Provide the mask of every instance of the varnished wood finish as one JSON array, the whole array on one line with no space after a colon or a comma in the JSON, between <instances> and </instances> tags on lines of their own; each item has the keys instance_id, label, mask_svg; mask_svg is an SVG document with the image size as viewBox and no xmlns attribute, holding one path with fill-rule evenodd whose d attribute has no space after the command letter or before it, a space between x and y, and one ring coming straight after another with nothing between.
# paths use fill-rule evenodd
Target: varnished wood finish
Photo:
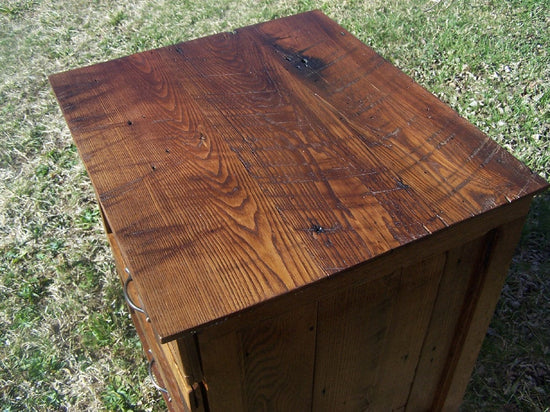
<instances>
[{"instance_id":1,"label":"varnished wood finish","mask_svg":"<svg viewBox=\"0 0 550 412\"><path fill-rule=\"evenodd\" d=\"M106 231L122 281L131 273L130 297L148 314L131 313L148 355L157 358L158 376L170 393L169 409L180 411L274 411L457 410L498 297L512 253L533 196L548 185L472 125L317 10L51 76L50 80L96 191Z\"/></svg>"},{"instance_id":2,"label":"varnished wood finish","mask_svg":"<svg viewBox=\"0 0 550 412\"><path fill-rule=\"evenodd\" d=\"M330 276L410 242L541 189L545 183L445 105L320 12L311 12L51 76L50 80L102 204L105 214L126 258L155 329L164 340Z\"/></svg>"}]
</instances>

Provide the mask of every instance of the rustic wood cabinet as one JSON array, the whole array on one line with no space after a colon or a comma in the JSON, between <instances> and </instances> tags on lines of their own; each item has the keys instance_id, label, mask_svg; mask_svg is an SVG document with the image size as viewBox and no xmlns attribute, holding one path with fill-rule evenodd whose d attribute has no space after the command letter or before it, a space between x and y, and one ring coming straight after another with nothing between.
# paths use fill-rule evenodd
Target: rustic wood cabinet
<instances>
[{"instance_id":1,"label":"rustic wood cabinet","mask_svg":"<svg viewBox=\"0 0 550 412\"><path fill-rule=\"evenodd\" d=\"M311 411L457 410L489 323L532 197L548 184L411 79L318 10L50 76L50 80L96 193L127 301L148 358L155 384L162 388L169 409L176 411Z\"/></svg>"}]
</instances>

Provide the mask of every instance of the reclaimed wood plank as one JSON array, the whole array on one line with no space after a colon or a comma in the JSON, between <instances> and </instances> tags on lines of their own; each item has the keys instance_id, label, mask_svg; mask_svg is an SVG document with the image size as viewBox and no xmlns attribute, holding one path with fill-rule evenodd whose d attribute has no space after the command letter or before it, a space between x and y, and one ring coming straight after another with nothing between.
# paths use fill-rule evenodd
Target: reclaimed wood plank
<instances>
[{"instance_id":1,"label":"reclaimed wood plank","mask_svg":"<svg viewBox=\"0 0 550 412\"><path fill-rule=\"evenodd\" d=\"M429 322L433 312L442 270L446 260L446 254L439 254L403 269L401 276L399 290L394 300L394 305L384 348L381 354L376 386L370 404L370 410L375 411L380 410L397 411L405 408L417 370L417 366L424 339L428 331Z\"/></svg>"},{"instance_id":2,"label":"reclaimed wood plank","mask_svg":"<svg viewBox=\"0 0 550 412\"><path fill-rule=\"evenodd\" d=\"M461 317L454 338L456 349L449 358L432 407L433 410L457 410L462 402L463 396L498 301L516 245L519 240L525 219L525 217L496 228L489 236L490 243L486 245L484 258L479 264L477 271L478 279L469 283L468 299L461 311Z\"/></svg>"},{"instance_id":3,"label":"reclaimed wood plank","mask_svg":"<svg viewBox=\"0 0 550 412\"><path fill-rule=\"evenodd\" d=\"M311 390L313 383L315 356L316 318L316 303L310 303L298 309L270 319L265 319L253 326L238 330L221 337L213 337L205 333L199 335L205 383L208 389L208 399L210 411L225 411L229 406L232 410L247 411L266 411L311 410Z\"/></svg>"},{"instance_id":4,"label":"reclaimed wood plank","mask_svg":"<svg viewBox=\"0 0 550 412\"><path fill-rule=\"evenodd\" d=\"M422 350L416 372L417 379L415 379L408 398L407 409L411 411L422 410L429 410L433 403L441 380L445 373L447 360L456 349L455 332L458 326L462 308L465 302L469 297L467 293L472 277L477 275L476 271L480 258L480 254L487 240L485 235L446 252L447 260L438 287L438 293L430 321L428 332L424 340Z\"/></svg>"},{"instance_id":5,"label":"reclaimed wood plank","mask_svg":"<svg viewBox=\"0 0 550 412\"><path fill-rule=\"evenodd\" d=\"M233 331L215 339L210 340L203 335L199 337L204 375L204 380L207 390L207 394L209 407L212 412L222 411L230 405L233 410L238 411L246 411L245 406L242 370L242 355L240 345L237 334Z\"/></svg>"},{"instance_id":6,"label":"reclaimed wood plank","mask_svg":"<svg viewBox=\"0 0 550 412\"><path fill-rule=\"evenodd\" d=\"M426 333L436 294L441 269L445 261L445 255L439 255L374 281L365 283L362 287L349 289L321 301L319 306L315 385L313 395L313 411L397 410L405 406L414 375L423 339Z\"/></svg>"}]
</instances>

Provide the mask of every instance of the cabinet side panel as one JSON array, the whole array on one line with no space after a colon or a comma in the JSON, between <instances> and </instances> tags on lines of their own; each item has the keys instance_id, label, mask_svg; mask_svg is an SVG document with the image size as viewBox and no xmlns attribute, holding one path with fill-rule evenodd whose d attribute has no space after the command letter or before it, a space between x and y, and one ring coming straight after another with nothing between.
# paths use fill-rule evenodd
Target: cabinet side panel
<instances>
[{"instance_id":1,"label":"cabinet side panel","mask_svg":"<svg viewBox=\"0 0 550 412\"><path fill-rule=\"evenodd\" d=\"M432 407L433 410L457 410L461 404L469 379L499 298L515 248L520 237L525 218L522 218L494 229L490 245L485 250L476 275L480 278L468 292L468 299L469 303L462 311L462 315L454 339L460 345L454 356L448 360L445 370L446 374L441 382L439 392Z\"/></svg>"},{"instance_id":2,"label":"cabinet side panel","mask_svg":"<svg viewBox=\"0 0 550 412\"><path fill-rule=\"evenodd\" d=\"M316 329L316 304L310 303L302 307L274 318L264 320L251 327L244 328L217 338L211 339L206 334L198 335L205 383L208 391L208 401L211 412L224 411L306 411L311 409L311 390L313 383Z\"/></svg>"},{"instance_id":3,"label":"cabinet side panel","mask_svg":"<svg viewBox=\"0 0 550 412\"><path fill-rule=\"evenodd\" d=\"M206 388L208 405L210 412L230 410L235 411L244 411L243 396L243 385L242 358L240 346L236 332L231 332L213 339L209 339L207 332L198 336L201 356L204 383Z\"/></svg>"},{"instance_id":4,"label":"cabinet side panel","mask_svg":"<svg viewBox=\"0 0 550 412\"><path fill-rule=\"evenodd\" d=\"M446 257L444 253L403 269L399 290L395 299L385 345L380 362L380 366L376 382L376 389L370 404L370 410L374 411L381 410L401 410L405 407L414 377L423 342L426 335Z\"/></svg>"},{"instance_id":5,"label":"cabinet side panel","mask_svg":"<svg viewBox=\"0 0 550 412\"><path fill-rule=\"evenodd\" d=\"M478 264L480 251L484 246L486 239L482 237L463 245L452 249L447 252L447 260L443 274L440 281L438 294L434 307L428 330L422 349L416 372L416 376L408 399L407 411L428 410L431 406L448 358L455 349L454 334L461 315L461 311L466 297L468 286Z\"/></svg>"},{"instance_id":6,"label":"cabinet side panel","mask_svg":"<svg viewBox=\"0 0 550 412\"><path fill-rule=\"evenodd\" d=\"M238 334L240 338L243 350L243 366L245 382L244 386L246 406L247 411L305 411L311 409L311 388L313 383L316 325L316 304L310 304L295 312L290 312L278 318L264 322L255 327L242 331Z\"/></svg>"},{"instance_id":7,"label":"cabinet side panel","mask_svg":"<svg viewBox=\"0 0 550 412\"><path fill-rule=\"evenodd\" d=\"M357 288L349 289L320 302L318 318L317 357L313 411L325 411L390 410L403 408L406 402L422 344L431 314L439 280L445 260L445 255L438 255L374 281L365 284Z\"/></svg>"},{"instance_id":8,"label":"cabinet side panel","mask_svg":"<svg viewBox=\"0 0 550 412\"><path fill-rule=\"evenodd\" d=\"M369 399L373 396L379 362L384 347L387 325L390 321L392 301L399 287L400 271L392 274L323 300L319 303L316 365L313 398L313 411L325 411L368 410Z\"/></svg>"}]
</instances>

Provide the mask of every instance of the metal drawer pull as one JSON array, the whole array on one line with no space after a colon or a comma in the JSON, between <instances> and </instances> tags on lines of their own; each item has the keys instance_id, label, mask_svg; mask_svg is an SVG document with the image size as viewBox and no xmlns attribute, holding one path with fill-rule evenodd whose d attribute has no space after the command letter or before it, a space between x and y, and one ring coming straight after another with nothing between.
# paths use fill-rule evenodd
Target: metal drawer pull
<instances>
[{"instance_id":1,"label":"metal drawer pull","mask_svg":"<svg viewBox=\"0 0 550 412\"><path fill-rule=\"evenodd\" d=\"M148 373L154 387L161 392L164 393L168 394L168 393L167 389L160 386L157 381L152 371L152 367L155 361L154 358L151 358L148 368Z\"/></svg>"},{"instance_id":2,"label":"metal drawer pull","mask_svg":"<svg viewBox=\"0 0 550 412\"><path fill-rule=\"evenodd\" d=\"M128 293L128 286L132 279L131 275L127 267L125 270L128 274L128 276L125 281L124 283L123 290L124 297L129 306L134 310L145 315L147 320L145 321L150 322L150 319L146 313L144 309L141 308L134 303L130 297Z\"/></svg>"}]
</instances>

